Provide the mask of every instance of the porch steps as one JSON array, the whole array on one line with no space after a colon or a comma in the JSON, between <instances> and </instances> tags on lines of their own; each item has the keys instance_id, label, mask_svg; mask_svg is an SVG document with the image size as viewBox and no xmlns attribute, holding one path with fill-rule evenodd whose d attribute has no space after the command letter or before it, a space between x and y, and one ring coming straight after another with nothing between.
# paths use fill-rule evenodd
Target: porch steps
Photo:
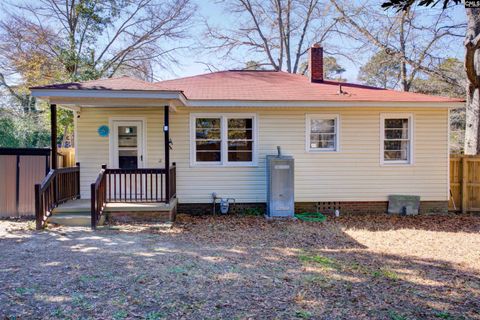
<instances>
[{"instance_id":1,"label":"porch steps","mask_svg":"<svg viewBox=\"0 0 480 320\"><path fill-rule=\"evenodd\" d=\"M77 199L79 200L74 200L61 204L53 210L52 215L48 218L47 222L64 226L78 226L91 227L91 221L90 200L86 199Z\"/></svg>"},{"instance_id":2,"label":"porch steps","mask_svg":"<svg viewBox=\"0 0 480 320\"><path fill-rule=\"evenodd\" d=\"M47 221L54 224L65 226L80 226L89 227L91 224L91 218L90 213L88 214L89 215L76 213L72 214L60 213L56 213L49 217Z\"/></svg>"},{"instance_id":3,"label":"porch steps","mask_svg":"<svg viewBox=\"0 0 480 320\"><path fill-rule=\"evenodd\" d=\"M104 213L99 224L103 225L106 215L114 220L127 222L132 221L154 220L159 221L174 221L176 212L177 200L175 197L169 204L161 203L108 203L105 208ZM87 227L91 226L91 211L90 207L91 203L89 199L77 199L61 204L53 210L52 215L48 218L47 222L65 226L83 226Z\"/></svg>"}]
</instances>

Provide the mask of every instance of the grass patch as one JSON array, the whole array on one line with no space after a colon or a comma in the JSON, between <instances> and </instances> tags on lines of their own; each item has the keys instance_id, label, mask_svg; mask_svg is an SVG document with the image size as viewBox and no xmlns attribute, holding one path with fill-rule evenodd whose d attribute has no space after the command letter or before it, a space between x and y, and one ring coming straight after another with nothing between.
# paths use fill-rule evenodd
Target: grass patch
<instances>
[{"instance_id":1,"label":"grass patch","mask_svg":"<svg viewBox=\"0 0 480 320\"><path fill-rule=\"evenodd\" d=\"M325 277L321 275L308 275L303 278L303 280L304 282L309 283L324 283L328 281L329 280Z\"/></svg>"},{"instance_id":2,"label":"grass patch","mask_svg":"<svg viewBox=\"0 0 480 320\"><path fill-rule=\"evenodd\" d=\"M80 282L84 283L85 284L96 281L98 277L94 275L81 275L79 278Z\"/></svg>"},{"instance_id":3,"label":"grass patch","mask_svg":"<svg viewBox=\"0 0 480 320\"><path fill-rule=\"evenodd\" d=\"M306 319L310 319L312 316L313 315L309 312L305 310L297 310L296 313L295 312L297 318Z\"/></svg>"},{"instance_id":4,"label":"grass patch","mask_svg":"<svg viewBox=\"0 0 480 320\"><path fill-rule=\"evenodd\" d=\"M389 319L392 320L406 320L408 319L404 316L394 311L389 311Z\"/></svg>"},{"instance_id":5,"label":"grass patch","mask_svg":"<svg viewBox=\"0 0 480 320\"><path fill-rule=\"evenodd\" d=\"M123 310L119 310L115 312L114 311L113 318L113 319L118 320L122 320L126 318L127 318L128 314L127 311Z\"/></svg>"},{"instance_id":6,"label":"grass patch","mask_svg":"<svg viewBox=\"0 0 480 320\"><path fill-rule=\"evenodd\" d=\"M299 260L303 263L313 263L321 266L325 268L333 269L337 269L340 265L333 259L319 255L309 254L303 254L299 256Z\"/></svg>"},{"instance_id":7,"label":"grass patch","mask_svg":"<svg viewBox=\"0 0 480 320\"><path fill-rule=\"evenodd\" d=\"M399 278L398 274L392 270L385 268L381 268L377 270L375 270L372 272L372 276L375 278L384 278L392 280L398 280Z\"/></svg>"},{"instance_id":8,"label":"grass patch","mask_svg":"<svg viewBox=\"0 0 480 320\"><path fill-rule=\"evenodd\" d=\"M74 294L72 297L72 302L74 306L87 310L91 310L93 309L93 305L81 294Z\"/></svg>"},{"instance_id":9,"label":"grass patch","mask_svg":"<svg viewBox=\"0 0 480 320\"><path fill-rule=\"evenodd\" d=\"M364 266L357 262L351 262L349 266L351 270L360 272L361 273L366 274L370 273L370 269L368 267Z\"/></svg>"},{"instance_id":10,"label":"grass patch","mask_svg":"<svg viewBox=\"0 0 480 320\"><path fill-rule=\"evenodd\" d=\"M242 213L246 216L261 216L265 213L264 212L261 208L254 207L252 208L245 208Z\"/></svg>"},{"instance_id":11,"label":"grass patch","mask_svg":"<svg viewBox=\"0 0 480 320\"><path fill-rule=\"evenodd\" d=\"M444 311L442 312L437 312L434 316L439 319L456 320L462 320L467 319L463 316L457 317L450 314L449 312Z\"/></svg>"},{"instance_id":12,"label":"grass patch","mask_svg":"<svg viewBox=\"0 0 480 320\"><path fill-rule=\"evenodd\" d=\"M308 285L313 285L318 286L325 289L327 288L331 288L333 285L331 281L326 277L322 275L306 275L306 276L302 278L302 283Z\"/></svg>"},{"instance_id":13,"label":"grass patch","mask_svg":"<svg viewBox=\"0 0 480 320\"><path fill-rule=\"evenodd\" d=\"M16 289L15 287L15 292L19 295L25 295L32 294L34 291L35 290L23 287L17 287Z\"/></svg>"},{"instance_id":14,"label":"grass patch","mask_svg":"<svg viewBox=\"0 0 480 320\"><path fill-rule=\"evenodd\" d=\"M187 274L188 270L185 268L178 266L176 266L169 269L170 274L171 273L178 274Z\"/></svg>"},{"instance_id":15,"label":"grass patch","mask_svg":"<svg viewBox=\"0 0 480 320\"><path fill-rule=\"evenodd\" d=\"M118 310L113 313L113 319L118 320L122 320L126 318L127 318L128 314L128 312L124 310Z\"/></svg>"}]
</instances>

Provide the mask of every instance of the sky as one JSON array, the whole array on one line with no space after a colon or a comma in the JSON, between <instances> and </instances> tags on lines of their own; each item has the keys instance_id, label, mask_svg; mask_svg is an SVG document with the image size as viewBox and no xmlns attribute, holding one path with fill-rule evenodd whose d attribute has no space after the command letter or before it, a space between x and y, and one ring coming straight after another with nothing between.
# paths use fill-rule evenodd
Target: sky
<instances>
[{"instance_id":1,"label":"sky","mask_svg":"<svg viewBox=\"0 0 480 320\"><path fill-rule=\"evenodd\" d=\"M163 79L169 79L179 77L189 76L204 73L210 71L199 60L203 61L215 62L215 57L206 56L202 59L194 54L190 55L187 53L182 56L182 62L180 66L173 69L173 72L167 71L159 71L157 76ZM211 23L228 27L234 25L231 15L225 14L221 6L213 0L194 0L198 7L198 15L204 17ZM356 57L356 61L352 61L341 56L336 56L337 61L347 70L341 76L351 82L358 82L357 77L360 66L368 60L368 56L359 56L353 47L351 47L352 55ZM465 21L465 12L462 5L458 5L448 10L452 10L452 15L456 21ZM459 49L449 53L449 55L463 60L464 51L463 48L463 39L458 38L458 46L453 46ZM347 45L343 39L337 38L332 44L345 46ZM227 62L219 61L218 68L225 69L221 67L229 67ZM254 60L254 58L246 57L245 61ZM348 52L349 48L347 46L346 51ZM201 41L201 35L198 35Z\"/></svg>"},{"instance_id":2,"label":"sky","mask_svg":"<svg viewBox=\"0 0 480 320\"><path fill-rule=\"evenodd\" d=\"M194 50L185 50L177 53L176 57L179 61L179 64L171 64L171 68L155 70L155 78L159 80L163 80L194 75L209 72L205 63L210 63L220 70L243 67L243 65L235 61L225 61L218 58L215 54L199 53ZM200 25L201 19L206 19L211 24L227 28L231 28L235 26L234 16L224 12L222 7L217 0L192 0L198 6L196 25ZM351 49L351 57L354 61L341 56L335 56L338 62L347 71L341 75L350 82L358 82L357 78L359 67L369 59L368 54L359 55L353 47L348 47L348 41L339 38L332 41L332 45L343 46L347 55ZM194 28L190 31L196 39L192 42L194 45L203 46L208 39L204 39L201 28ZM458 5L451 9L450 8L456 21L465 21L465 13L462 5ZM455 43L452 48L459 48L448 54L463 60L463 39L458 38L458 47ZM236 56L242 56L243 63L250 60L259 60L249 54L242 55L242 51ZM4 16L0 4L0 20ZM22 0L26 2L34 1L36 0ZM375 2L382 3L378 0L370 0ZM365 0L353 0L356 2ZM5 0L0 0L1 4ZM328 47L324 49L328 52Z\"/></svg>"}]
</instances>

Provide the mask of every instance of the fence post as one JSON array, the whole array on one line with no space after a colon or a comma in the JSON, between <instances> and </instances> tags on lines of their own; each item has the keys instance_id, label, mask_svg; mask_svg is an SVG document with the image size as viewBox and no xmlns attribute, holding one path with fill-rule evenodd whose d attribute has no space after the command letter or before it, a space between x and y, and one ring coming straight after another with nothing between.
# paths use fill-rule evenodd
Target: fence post
<instances>
[{"instance_id":1,"label":"fence post","mask_svg":"<svg viewBox=\"0 0 480 320\"><path fill-rule=\"evenodd\" d=\"M41 202L40 195L40 184L35 184L35 210L36 226L36 230L40 230L42 229L43 219L41 212L42 204L39 202Z\"/></svg>"},{"instance_id":2,"label":"fence post","mask_svg":"<svg viewBox=\"0 0 480 320\"><path fill-rule=\"evenodd\" d=\"M468 210L468 159L465 155L462 158L462 213L466 213Z\"/></svg>"}]
</instances>

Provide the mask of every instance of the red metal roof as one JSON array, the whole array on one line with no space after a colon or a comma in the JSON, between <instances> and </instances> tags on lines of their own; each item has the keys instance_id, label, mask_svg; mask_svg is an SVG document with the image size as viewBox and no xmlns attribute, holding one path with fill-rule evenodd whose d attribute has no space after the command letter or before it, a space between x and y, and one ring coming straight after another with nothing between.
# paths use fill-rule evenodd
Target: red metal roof
<instances>
[{"instance_id":1,"label":"red metal roof","mask_svg":"<svg viewBox=\"0 0 480 320\"><path fill-rule=\"evenodd\" d=\"M157 86L165 88L182 90L187 98L193 100L242 100L265 101L379 101L412 102L460 102L464 100L401 91L391 90L327 80L319 83L311 83L307 77L302 75L283 72L269 71L224 71L158 82ZM340 84L344 93L340 94Z\"/></svg>"}]
</instances>

